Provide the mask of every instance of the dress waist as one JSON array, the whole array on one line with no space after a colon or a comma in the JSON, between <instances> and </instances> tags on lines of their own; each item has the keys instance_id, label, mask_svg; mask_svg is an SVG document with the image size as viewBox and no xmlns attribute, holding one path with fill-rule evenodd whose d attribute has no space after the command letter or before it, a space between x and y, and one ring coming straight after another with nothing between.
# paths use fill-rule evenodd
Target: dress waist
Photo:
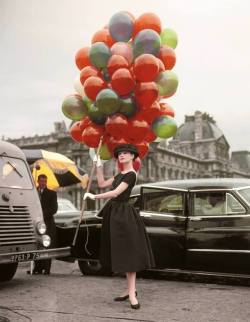
<instances>
[{"instance_id":1,"label":"dress waist","mask_svg":"<svg viewBox=\"0 0 250 322\"><path fill-rule=\"evenodd\" d=\"M122 200L120 199L111 199L110 202L117 202L128 203L129 200L127 199Z\"/></svg>"}]
</instances>

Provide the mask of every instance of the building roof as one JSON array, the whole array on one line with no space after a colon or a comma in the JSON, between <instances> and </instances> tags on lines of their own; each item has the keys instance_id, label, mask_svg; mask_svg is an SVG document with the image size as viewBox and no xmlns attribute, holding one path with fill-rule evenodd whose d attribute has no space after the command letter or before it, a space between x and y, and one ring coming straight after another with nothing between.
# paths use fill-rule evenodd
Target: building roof
<instances>
[{"instance_id":1,"label":"building roof","mask_svg":"<svg viewBox=\"0 0 250 322\"><path fill-rule=\"evenodd\" d=\"M186 116L185 119L185 123L180 126L177 131L175 138L180 140L181 141L194 141L195 139L195 119L197 114L202 116L201 117L201 123L202 121L201 129L202 133L201 134L201 139L217 139L223 136L223 132L218 128L215 121L206 113L204 113L196 112L194 116Z\"/></svg>"}]
</instances>

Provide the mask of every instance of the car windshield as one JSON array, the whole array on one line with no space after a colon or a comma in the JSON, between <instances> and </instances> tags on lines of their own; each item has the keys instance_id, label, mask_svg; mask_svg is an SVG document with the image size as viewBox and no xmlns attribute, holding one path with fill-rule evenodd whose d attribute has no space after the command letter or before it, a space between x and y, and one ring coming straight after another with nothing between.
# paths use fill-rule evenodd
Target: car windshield
<instances>
[{"instance_id":1,"label":"car windshield","mask_svg":"<svg viewBox=\"0 0 250 322\"><path fill-rule=\"evenodd\" d=\"M58 199L58 212L67 212L78 211L78 210L73 204L70 200L64 199Z\"/></svg>"},{"instance_id":2,"label":"car windshield","mask_svg":"<svg viewBox=\"0 0 250 322\"><path fill-rule=\"evenodd\" d=\"M28 171L28 169L24 161L20 159L12 158L5 155L0 155L0 187L14 188L21 189L32 189L33 187L32 181Z\"/></svg>"},{"instance_id":3,"label":"car windshield","mask_svg":"<svg viewBox=\"0 0 250 322\"><path fill-rule=\"evenodd\" d=\"M247 202L250 207L250 188L246 188L238 190L238 192Z\"/></svg>"}]
</instances>

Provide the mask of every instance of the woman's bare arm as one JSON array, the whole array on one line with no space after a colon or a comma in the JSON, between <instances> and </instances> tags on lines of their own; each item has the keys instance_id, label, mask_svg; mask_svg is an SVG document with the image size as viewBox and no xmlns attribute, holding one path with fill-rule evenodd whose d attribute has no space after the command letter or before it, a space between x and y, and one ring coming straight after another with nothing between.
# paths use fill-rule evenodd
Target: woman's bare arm
<instances>
[{"instance_id":1,"label":"woman's bare arm","mask_svg":"<svg viewBox=\"0 0 250 322\"><path fill-rule=\"evenodd\" d=\"M114 190L99 194L95 195L95 199L101 199L114 198L121 194L121 193L127 189L128 185L127 183L123 182L121 182L118 186L118 187L114 189Z\"/></svg>"},{"instance_id":2,"label":"woman's bare arm","mask_svg":"<svg viewBox=\"0 0 250 322\"><path fill-rule=\"evenodd\" d=\"M113 182L114 178L115 177L113 177L109 179L105 180L103 174L103 168L101 165L99 168L98 166L96 172L97 176L98 186L101 188L106 188L111 186Z\"/></svg>"}]
</instances>

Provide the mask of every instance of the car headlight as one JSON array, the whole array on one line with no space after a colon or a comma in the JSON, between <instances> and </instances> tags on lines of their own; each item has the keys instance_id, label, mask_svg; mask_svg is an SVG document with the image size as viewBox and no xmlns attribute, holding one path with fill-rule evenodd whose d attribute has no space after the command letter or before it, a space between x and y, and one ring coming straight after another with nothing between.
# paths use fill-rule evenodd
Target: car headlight
<instances>
[{"instance_id":1,"label":"car headlight","mask_svg":"<svg viewBox=\"0 0 250 322\"><path fill-rule=\"evenodd\" d=\"M45 235L46 230L46 226L44 222L41 221L37 222L36 227L36 228L39 234L43 235L44 233Z\"/></svg>"},{"instance_id":2,"label":"car headlight","mask_svg":"<svg viewBox=\"0 0 250 322\"><path fill-rule=\"evenodd\" d=\"M44 247L49 247L51 243L51 239L50 236L46 235L43 235L42 238L42 242Z\"/></svg>"}]
</instances>

